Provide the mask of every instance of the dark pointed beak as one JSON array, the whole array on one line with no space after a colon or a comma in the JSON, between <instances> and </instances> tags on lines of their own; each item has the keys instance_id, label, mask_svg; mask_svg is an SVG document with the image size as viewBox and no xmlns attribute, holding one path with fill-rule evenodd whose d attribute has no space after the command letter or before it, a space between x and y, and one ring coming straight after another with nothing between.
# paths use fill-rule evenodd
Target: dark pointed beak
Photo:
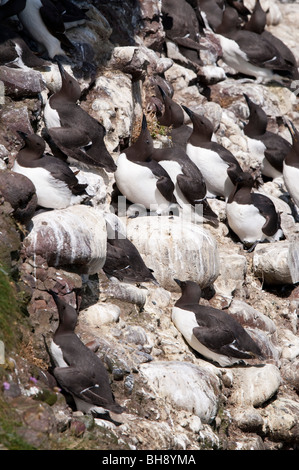
<instances>
[{"instance_id":1,"label":"dark pointed beak","mask_svg":"<svg viewBox=\"0 0 299 470\"><path fill-rule=\"evenodd\" d=\"M18 130L17 132L23 140L27 140L26 139L28 136L28 134L22 131L20 131Z\"/></svg>"},{"instance_id":2,"label":"dark pointed beak","mask_svg":"<svg viewBox=\"0 0 299 470\"><path fill-rule=\"evenodd\" d=\"M193 114L193 112L187 107L183 105L181 105L184 110L189 116L191 118Z\"/></svg>"},{"instance_id":3,"label":"dark pointed beak","mask_svg":"<svg viewBox=\"0 0 299 470\"><path fill-rule=\"evenodd\" d=\"M65 70L62 64L59 60L57 60L57 64L62 78L65 78L65 74L66 74Z\"/></svg>"},{"instance_id":4,"label":"dark pointed beak","mask_svg":"<svg viewBox=\"0 0 299 470\"><path fill-rule=\"evenodd\" d=\"M147 122L145 114L143 114L142 123L142 130L148 129L147 128Z\"/></svg>"},{"instance_id":5,"label":"dark pointed beak","mask_svg":"<svg viewBox=\"0 0 299 470\"><path fill-rule=\"evenodd\" d=\"M174 280L181 288L181 281L178 279L174 278Z\"/></svg>"}]
</instances>

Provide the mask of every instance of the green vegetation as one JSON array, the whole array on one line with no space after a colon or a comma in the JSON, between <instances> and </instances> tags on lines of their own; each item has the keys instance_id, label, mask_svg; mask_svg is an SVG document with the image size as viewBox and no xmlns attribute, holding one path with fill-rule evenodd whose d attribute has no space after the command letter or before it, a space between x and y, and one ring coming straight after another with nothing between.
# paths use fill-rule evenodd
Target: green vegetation
<instances>
[{"instance_id":1,"label":"green vegetation","mask_svg":"<svg viewBox=\"0 0 299 470\"><path fill-rule=\"evenodd\" d=\"M21 308L19 298L16 287L14 283L4 269L0 265L0 338L4 343L6 352L15 347L19 338L19 326L22 321Z\"/></svg>"}]
</instances>

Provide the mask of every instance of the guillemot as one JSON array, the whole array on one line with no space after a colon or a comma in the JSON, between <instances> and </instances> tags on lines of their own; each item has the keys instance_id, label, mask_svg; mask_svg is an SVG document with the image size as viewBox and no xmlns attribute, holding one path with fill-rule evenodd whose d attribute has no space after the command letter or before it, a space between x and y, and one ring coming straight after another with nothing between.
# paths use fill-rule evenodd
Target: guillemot
<instances>
[{"instance_id":1,"label":"guillemot","mask_svg":"<svg viewBox=\"0 0 299 470\"><path fill-rule=\"evenodd\" d=\"M183 281L174 279L181 289L181 296L176 302L172 310L172 321L190 346L205 358L214 362L223 367L231 366L244 361L244 359L252 359L256 357L261 358L262 354L260 347L245 330L239 322L226 312L209 306L200 305L201 289L199 285L192 281Z\"/></svg>"},{"instance_id":2,"label":"guillemot","mask_svg":"<svg viewBox=\"0 0 299 470\"><path fill-rule=\"evenodd\" d=\"M13 164L12 171L25 175L31 180L35 187L38 205L50 209L62 209L81 202L88 197L85 189L88 185L79 183L77 177L66 163L57 158L45 153L45 142L39 135L20 132L18 133L24 141L24 145L19 151Z\"/></svg>"}]
</instances>

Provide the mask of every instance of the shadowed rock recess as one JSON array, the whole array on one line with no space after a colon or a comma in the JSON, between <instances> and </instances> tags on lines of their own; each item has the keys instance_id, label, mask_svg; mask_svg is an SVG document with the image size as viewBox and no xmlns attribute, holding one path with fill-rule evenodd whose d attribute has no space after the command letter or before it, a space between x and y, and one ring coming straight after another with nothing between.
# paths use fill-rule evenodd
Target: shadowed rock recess
<instances>
[{"instance_id":1,"label":"shadowed rock recess","mask_svg":"<svg viewBox=\"0 0 299 470\"><path fill-rule=\"evenodd\" d=\"M299 209L298 205L299 157L298 139L299 121L298 89L299 37L299 2L259 0L264 11L262 32L253 32L258 10L255 0L228 2L181 0L73 0L69 3L52 1L60 33L57 41L43 24L43 42L38 42L27 12L35 1L26 0L23 12L0 6L0 164L0 449L79 450L299 450ZM174 305L182 297L178 281L193 281L201 286L200 305L221 310L238 322L253 340L260 355L226 367L208 359L197 341L200 337L208 349L232 355L241 345L222 321L207 308L204 319ZM57 348L68 345L68 327L76 334L83 352L79 360L62 360ZM280 145L262 138L266 129L289 142L289 154L283 159L274 155ZM19 153L25 144L22 137L36 134L45 140L44 154L34 147ZM229 195L213 195L208 191L225 172L231 188ZM238 18L238 32L226 34L224 15ZM252 101L263 111L257 112L250 135L246 132ZM52 200L62 201L70 191L83 197L53 209ZM94 385L96 358L101 360L107 374ZM282 161L273 178L266 173L275 156ZM244 171L253 177L252 187L240 188ZM271 43L264 58L264 46L252 52L251 45ZM103 386L110 402L98 401ZM182 161L188 162L194 170L184 174ZM257 131L259 116L263 115L264 131ZM246 62L239 48L246 48L250 64ZM131 196L131 201L122 194L116 182ZM234 174L235 158L242 170ZM237 12L243 2L248 14ZM163 157L151 158L157 148ZM98 407L92 412L86 402ZM38 192L32 180L40 182ZM182 208L182 199L191 203ZM66 187L67 176L73 183Z\"/></svg>"}]
</instances>

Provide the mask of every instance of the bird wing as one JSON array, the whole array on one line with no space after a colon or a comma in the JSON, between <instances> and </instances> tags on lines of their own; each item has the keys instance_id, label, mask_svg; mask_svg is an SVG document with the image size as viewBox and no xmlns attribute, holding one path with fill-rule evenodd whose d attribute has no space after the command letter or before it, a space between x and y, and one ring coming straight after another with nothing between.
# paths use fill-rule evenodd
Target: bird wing
<instances>
[{"instance_id":1,"label":"bird wing","mask_svg":"<svg viewBox=\"0 0 299 470\"><path fill-rule=\"evenodd\" d=\"M42 159L39 160L39 165L41 165L49 171L54 178L65 182L70 188L75 187L79 184L77 178L71 169L66 162L64 162L58 158L48 155L44 155ZM86 187L88 185L81 185Z\"/></svg>"},{"instance_id":2,"label":"bird wing","mask_svg":"<svg viewBox=\"0 0 299 470\"><path fill-rule=\"evenodd\" d=\"M264 154L267 159L273 167L277 170L281 172L283 171L283 162L286 156L291 150L292 146L286 139L277 134L273 134L267 131L262 137L262 141L266 147Z\"/></svg>"},{"instance_id":3,"label":"bird wing","mask_svg":"<svg viewBox=\"0 0 299 470\"><path fill-rule=\"evenodd\" d=\"M62 17L60 13L56 7L51 1L47 0L41 0L42 5L39 10L43 21L50 33L58 39L59 39L61 43L68 47L73 47L73 45L68 39L65 34L65 26Z\"/></svg>"},{"instance_id":4,"label":"bird wing","mask_svg":"<svg viewBox=\"0 0 299 470\"><path fill-rule=\"evenodd\" d=\"M139 165L146 166L150 169L157 180L156 186L165 199L170 202L177 203L176 199L174 195L174 191L175 187L168 173L159 163L154 160L151 160L146 162L135 162L139 164Z\"/></svg>"},{"instance_id":5,"label":"bird wing","mask_svg":"<svg viewBox=\"0 0 299 470\"><path fill-rule=\"evenodd\" d=\"M280 216L276 209L274 204L270 198L262 194L256 193L251 194L252 201L259 211L263 217L265 217L266 221L262 228L263 233L264 233L268 236L273 236L277 231L280 227Z\"/></svg>"},{"instance_id":6,"label":"bird wing","mask_svg":"<svg viewBox=\"0 0 299 470\"><path fill-rule=\"evenodd\" d=\"M103 380L102 383L92 381L92 377L79 370L74 367L58 367L54 369L53 373L57 381L62 388L73 396L81 399L95 406L100 406L109 409L113 407L119 407L119 413L122 408L115 402L110 386L109 381Z\"/></svg>"},{"instance_id":7,"label":"bird wing","mask_svg":"<svg viewBox=\"0 0 299 470\"><path fill-rule=\"evenodd\" d=\"M199 305L194 306L196 319L198 326L193 329L194 336L198 339L198 341L209 349L217 353L238 358L248 359L255 355L261 355L260 348L242 326L232 316L225 312L215 308Z\"/></svg>"},{"instance_id":8,"label":"bird wing","mask_svg":"<svg viewBox=\"0 0 299 470\"><path fill-rule=\"evenodd\" d=\"M270 69L283 70L291 70L290 66L284 59L280 54L278 50L271 44L271 42L261 36L251 32L247 31L242 31L242 35L237 36L237 41L239 46L246 54L249 60L249 62L257 66L266 68Z\"/></svg>"}]
</instances>

